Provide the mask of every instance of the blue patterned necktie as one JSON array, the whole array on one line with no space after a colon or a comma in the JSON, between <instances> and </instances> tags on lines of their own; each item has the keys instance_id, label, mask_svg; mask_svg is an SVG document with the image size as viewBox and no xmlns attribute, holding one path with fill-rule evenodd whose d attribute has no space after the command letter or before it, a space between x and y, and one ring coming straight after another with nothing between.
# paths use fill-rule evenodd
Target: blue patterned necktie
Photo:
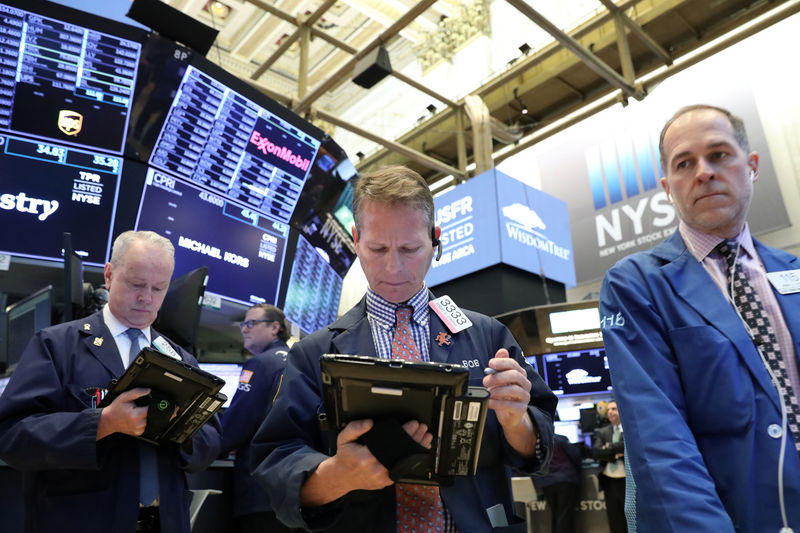
<instances>
[{"instance_id":1,"label":"blue patterned necktie","mask_svg":"<svg viewBox=\"0 0 800 533\"><path fill-rule=\"evenodd\" d=\"M139 497L140 503L145 506L150 506L159 495L158 472L157 452L155 446L147 442L139 441L138 443L140 464L139 473L139 480L140 484ZM141 329L131 328L125 331L125 333L131 341L129 356L129 364L135 359L139 352L139 345L138 340L142 333Z\"/></svg>"},{"instance_id":2,"label":"blue patterned necktie","mask_svg":"<svg viewBox=\"0 0 800 533\"><path fill-rule=\"evenodd\" d=\"M439 531L444 531L444 510L438 487L416 484L396 483L396 499L397 529L398 533L413 533ZM421 361L421 356L412 335L409 320L412 309L406 306L399 306L396 310L396 325L392 342L391 354L393 358L414 361Z\"/></svg>"},{"instance_id":3,"label":"blue patterned necktie","mask_svg":"<svg viewBox=\"0 0 800 533\"><path fill-rule=\"evenodd\" d=\"M738 246L738 242L725 240L715 247L718 252L726 261L727 267L727 287L730 292L732 279L733 294L731 296L742 318L748 326L754 342L760 350L766 360L780 387L779 393L783 395L783 399L787 412L788 425L795 437L795 447L800 452L800 435L798 421L800 412L800 408L787 372L775 332L765 311L763 304L745 274L741 263L736 261Z\"/></svg>"}]
</instances>

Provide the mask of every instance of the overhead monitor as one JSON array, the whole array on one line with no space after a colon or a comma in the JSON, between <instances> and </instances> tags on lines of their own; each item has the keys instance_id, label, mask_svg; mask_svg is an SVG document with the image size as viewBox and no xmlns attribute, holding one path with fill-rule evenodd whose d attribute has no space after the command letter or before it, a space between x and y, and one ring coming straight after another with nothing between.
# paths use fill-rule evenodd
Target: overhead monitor
<instances>
[{"instance_id":1,"label":"overhead monitor","mask_svg":"<svg viewBox=\"0 0 800 533\"><path fill-rule=\"evenodd\" d=\"M162 333L191 353L195 353L195 349L202 310L202 302L208 279L208 267L203 266L175 278L170 283L168 290L153 326L158 332Z\"/></svg>"},{"instance_id":2,"label":"overhead monitor","mask_svg":"<svg viewBox=\"0 0 800 533\"><path fill-rule=\"evenodd\" d=\"M199 368L216 376L224 380L225 384L220 391L228 398L221 408L228 408L238 387L240 375L242 370L242 365L237 363L206 363L200 362Z\"/></svg>"},{"instance_id":3,"label":"overhead monitor","mask_svg":"<svg viewBox=\"0 0 800 533\"><path fill-rule=\"evenodd\" d=\"M36 0L14 1L6 0L0 4L0 117L0 130L37 137L46 141L122 154L133 97L142 42L147 34L142 30L48 2Z\"/></svg>"},{"instance_id":4,"label":"overhead monitor","mask_svg":"<svg viewBox=\"0 0 800 533\"><path fill-rule=\"evenodd\" d=\"M356 257L352 234L354 220L352 211L353 185L359 175L342 148L330 138L326 136L311 167L310 172L290 221L291 225L296 229L321 253L326 257L328 262L340 276L344 277Z\"/></svg>"},{"instance_id":5,"label":"overhead monitor","mask_svg":"<svg viewBox=\"0 0 800 533\"><path fill-rule=\"evenodd\" d=\"M535 307L535 314L539 337L540 348L543 353L554 352L590 347L602 347L601 320L599 309L599 303L596 299L577 302Z\"/></svg>"},{"instance_id":6,"label":"overhead monitor","mask_svg":"<svg viewBox=\"0 0 800 533\"><path fill-rule=\"evenodd\" d=\"M53 287L49 285L19 301L6 307L8 330L8 344L7 348L8 368L12 369L16 367L25 348L36 332L51 325L53 297Z\"/></svg>"},{"instance_id":7,"label":"overhead monitor","mask_svg":"<svg viewBox=\"0 0 800 533\"><path fill-rule=\"evenodd\" d=\"M604 348L573 351L547 354L543 355L544 376L548 385L557 396L569 396L584 395L610 392L612 388L608 364Z\"/></svg>"},{"instance_id":8,"label":"overhead monitor","mask_svg":"<svg viewBox=\"0 0 800 533\"><path fill-rule=\"evenodd\" d=\"M323 255L301 235L298 240L289 280L283 311L288 319L304 331L309 333L326 326L336 320L341 294L343 279L331 266Z\"/></svg>"},{"instance_id":9,"label":"overhead monitor","mask_svg":"<svg viewBox=\"0 0 800 533\"><path fill-rule=\"evenodd\" d=\"M152 168L147 173L135 225L135 230L152 230L169 239L175 247L175 274L180 275L203 266L208 266L208 292L245 305L260 303L276 304L277 300L289 228L288 224L271 219L242 204L212 193L194 183L182 180Z\"/></svg>"},{"instance_id":10,"label":"overhead monitor","mask_svg":"<svg viewBox=\"0 0 800 533\"><path fill-rule=\"evenodd\" d=\"M63 232L72 232L74 249L86 265L104 266L110 252L111 230L117 203L120 173L122 169L122 158L58 144L46 143L10 135L0 135L0 227L5 229L0 234L0 252L18 256L62 262Z\"/></svg>"},{"instance_id":11,"label":"overhead monitor","mask_svg":"<svg viewBox=\"0 0 800 533\"><path fill-rule=\"evenodd\" d=\"M159 75L146 97L161 103L163 107L137 111L130 142L139 158L146 159L150 166L191 182L227 199L235 201L276 220L288 223L295 208L324 135L320 130L268 97L203 58L169 43L161 43L147 48L142 77L143 91L148 88L145 70ZM163 68L166 63L174 68L172 72ZM164 49L172 51L172 56L164 53Z\"/></svg>"}]
</instances>

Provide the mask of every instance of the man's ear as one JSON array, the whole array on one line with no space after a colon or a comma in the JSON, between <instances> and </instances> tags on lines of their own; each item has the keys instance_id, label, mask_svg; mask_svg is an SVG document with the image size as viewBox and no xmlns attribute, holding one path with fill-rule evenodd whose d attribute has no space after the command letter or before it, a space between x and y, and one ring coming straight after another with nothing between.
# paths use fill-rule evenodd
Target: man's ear
<instances>
[{"instance_id":1,"label":"man's ear","mask_svg":"<svg viewBox=\"0 0 800 533\"><path fill-rule=\"evenodd\" d=\"M670 192L670 188L666 178L665 177L661 177L660 181L663 189L665 190L667 197L668 201L672 204L672 200Z\"/></svg>"},{"instance_id":2,"label":"man's ear","mask_svg":"<svg viewBox=\"0 0 800 533\"><path fill-rule=\"evenodd\" d=\"M354 245L358 243L358 233L357 229L355 225L353 225L351 229L351 233L354 241Z\"/></svg>"}]
</instances>

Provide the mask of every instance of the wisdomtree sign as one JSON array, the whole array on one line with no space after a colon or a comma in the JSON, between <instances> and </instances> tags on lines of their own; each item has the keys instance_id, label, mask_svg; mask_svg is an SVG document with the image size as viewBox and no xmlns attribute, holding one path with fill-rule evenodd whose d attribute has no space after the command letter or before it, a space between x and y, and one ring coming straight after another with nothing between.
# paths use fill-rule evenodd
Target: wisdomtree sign
<instances>
[{"instance_id":1,"label":"wisdomtree sign","mask_svg":"<svg viewBox=\"0 0 800 533\"><path fill-rule=\"evenodd\" d=\"M433 286L499 263L507 264L563 283L568 286L575 286L575 273L567 207L565 203L492 168L435 199L436 224L442 228L441 240L443 249L441 261L434 261L426 279L428 285Z\"/></svg>"}]
</instances>

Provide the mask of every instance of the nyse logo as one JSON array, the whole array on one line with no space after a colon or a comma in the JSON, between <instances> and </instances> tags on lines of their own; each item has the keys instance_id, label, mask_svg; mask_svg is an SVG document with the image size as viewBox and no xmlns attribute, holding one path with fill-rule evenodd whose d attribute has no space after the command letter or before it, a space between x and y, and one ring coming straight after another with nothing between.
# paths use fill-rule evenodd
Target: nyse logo
<instances>
[{"instance_id":1,"label":"nyse logo","mask_svg":"<svg viewBox=\"0 0 800 533\"><path fill-rule=\"evenodd\" d=\"M71 136L76 136L82 129L83 116L75 111L65 110L59 110L58 127L64 134Z\"/></svg>"},{"instance_id":2,"label":"nyse logo","mask_svg":"<svg viewBox=\"0 0 800 533\"><path fill-rule=\"evenodd\" d=\"M668 229L645 232L649 227L666 228L675 222L675 212L663 191L658 191L661 171L657 156L657 145L650 135L642 131L618 137L588 148L586 152L587 170L595 211L603 211L595 214L596 237L601 256L659 240L670 233Z\"/></svg>"}]
</instances>

